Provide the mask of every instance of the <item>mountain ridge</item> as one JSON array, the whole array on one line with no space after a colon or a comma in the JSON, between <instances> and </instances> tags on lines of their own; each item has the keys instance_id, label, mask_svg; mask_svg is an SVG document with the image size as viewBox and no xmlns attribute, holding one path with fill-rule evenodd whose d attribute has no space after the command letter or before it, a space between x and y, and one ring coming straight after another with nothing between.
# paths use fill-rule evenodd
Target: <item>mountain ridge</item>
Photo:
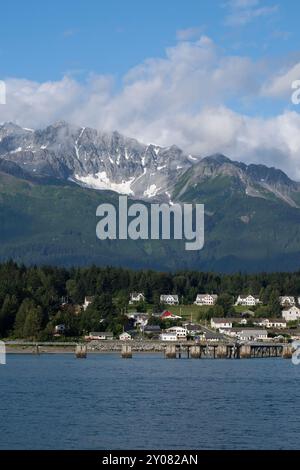
<instances>
[{"instance_id":1,"label":"mountain ridge","mask_svg":"<svg viewBox=\"0 0 300 470\"><path fill-rule=\"evenodd\" d=\"M247 164L232 160L221 154L216 154L202 158L187 154L177 146L161 147L153 144L145 145L132 138L128 138L117 132L101 132L91 128L71 125L63 121L59 121L42 129L35 130L21 127L13 123L6 123L0 126L0 158L11 162L31 176L69 180L85 187L102 190L111 190L137 199L170 201L183 199L187 191L178 191L178 182L185 180L184 188L191 187L221 175L233 178L236 189L243 189L248 196L265 198L274 197L294 207L300 207L300 183L293 181L281 170L260 164Z\"/></svg>"}]
</instances>

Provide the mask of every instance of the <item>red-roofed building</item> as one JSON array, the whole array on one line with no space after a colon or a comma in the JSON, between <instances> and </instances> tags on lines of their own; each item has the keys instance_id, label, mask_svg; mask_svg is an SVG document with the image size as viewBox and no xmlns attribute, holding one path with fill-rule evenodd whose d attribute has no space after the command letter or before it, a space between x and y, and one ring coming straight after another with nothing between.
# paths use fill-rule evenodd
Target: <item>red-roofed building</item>
<instances>
[{"instance_id":1,"label":"red-roofed building","mask_svg":"<svg viewBox=\"0 0 300 470\"><path fill-rule=\"evenodd\" d=\"M170 311L165 310L161 315L161 319L181 319L181 317L177 315L172 314Z\"/></svg>"}]
</instances>

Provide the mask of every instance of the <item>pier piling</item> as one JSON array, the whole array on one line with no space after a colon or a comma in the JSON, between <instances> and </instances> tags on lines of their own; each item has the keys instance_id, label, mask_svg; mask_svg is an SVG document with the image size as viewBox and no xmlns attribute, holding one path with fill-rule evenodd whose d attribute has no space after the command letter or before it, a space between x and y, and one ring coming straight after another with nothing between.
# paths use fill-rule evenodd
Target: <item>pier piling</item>
<instances>
[{"instance_id":1,"label":"pier piling","mask_svg":"<svg viewBox=\"0 0 300 470\"><path fill-rule=\"evenodd\" d=\"M220 359L223 358L227 358L227 346L223 344L221 344L217 346L216 351L216 357Z\"/></svg>"},{"instance_id":2,"label":"pier piling","mask_svg":"<svg viewBox=\"0 0 300 470\"><path fill-rule=\"evenodd\" d=\"M121 357L126 359L127 358L132 358L132 349L131 345L125 344L121 346L123 347L122 348Z\"/></svg>"},{"instance_id":3,"label":"pier piling","mask_svg":"<svg viewBox=\"0 0 300 470\"><path fill-rule=\"evenodd\" d=\"M191 358L201 358L201 346L199 345L194 345L196 346L191 346L190 350L190 354Z\"/></svg>"},{"instance_id":4,"label":"pier piling","mask_svg":"<svg viewBox=\"0 0 300 470\"><path fill-rule=\"evenodd\" d=\"M240 347L240 352L239 356L241 359L244 358L251 358L251 346L245 344Z\"/></svg>"},{"instance_id":5,"label":"pier piling","mask_svg":"<svg viewBox=\"0 0 300 470\"><path fill-rule=\"evenodd\" d=\"M165 351L165 358L170 359L176 359L176 345L167 345Z\"/></svg>"},{"instance_id":6,"label":"pier piling","mask_svg":"<svg viewBox=\"0 0 300 470\"><path fill-rule=\"evenodd\" d=\"M292 347L291 345L284 345L282 349L282 358L287 359L293 358L292 357L292 352L293 354Z\"/></svg>"},{"instance_id":7,"label":"pier piling","mask_svg":"<svg viewBox=\"0 0 300 470\"><path fill-rule=\"evenodd\" d=\"M86 358L87 356L87 346L85 345L77 345L75 350L75 354L76 358Z\"/></svg>"}]
</instances>

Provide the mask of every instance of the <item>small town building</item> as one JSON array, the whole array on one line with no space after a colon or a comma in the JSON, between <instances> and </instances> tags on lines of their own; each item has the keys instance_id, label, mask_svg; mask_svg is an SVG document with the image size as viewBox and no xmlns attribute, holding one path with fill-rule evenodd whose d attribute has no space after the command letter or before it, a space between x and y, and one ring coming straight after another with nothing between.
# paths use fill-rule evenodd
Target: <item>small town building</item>
<instances>
[{"instance_id":1,"label":"small town building","mask_svg":"<svg viewBox=\"0 0 300 470\"><path fill-rule=\"evenodd\" d=\"M220 318L211 318L211 327L218 330L223 329L228 329L232 328L233 324L232 319Z\"/></svg>"},{"instance_id":2,"label":"small town building","mask_svg":"<svg viewBox=\"0 0 300 470\"><path fill-rule=\"evenodd\" d=\"M119 340L124 341L132 340L132 336L127 332L124 332L119 335Z\"/></svg>"},{"instance_id":3,"label":"small town building","mask_svg":"<svg viewBox=\"0 0 300 470\"><path fill-rule=\"evenodd\" d=\"M183 323L183 326L186 328L187 332L188 335L193 336L201 332L202 330L202 329L201 325L197 324L187 323Z\"/></svg>"},{"instance_id":4,"label":"small town building","mask_svg":"<svg viewBox=\"0 0 300 470\"><path fill-rule=\"evenodd\" d=\"M204 330L200 335L200 337L201 341L212 342L216 342L224 340L224 339L223 335L220 334L215 332L211 332L207 330Z\"/></svg>"},{"instance_id":5,"label":"small town building","mask_svg":"<svg viewBox=\"0 0 300 470\"><path fill-rule=\"evenodd\" d=\"M94 296L86 296L84 300L84 302L82 306L84 311L87 309L90 304L92 304L95 298Z\"/></svg>"},{"instance_id":6,"label":"small town building","mask_svg":"<svg viewBox=\"0 0 300 470\"><path fill-rule=\"evenodd\" d=\"M143 302L145 301L145 297L143 293L141 292L132 292L130 295L130 299L129 304L135 304L133 303Z\"/></svg>"},{"instance_id":7,"label":"small town building","mask_svg":"<svg viewBox=\"0 0 300 470\"><path fill-rule=\"evenodd\" d=\"M182 317L171 313L170 311L166 310L161 314L160 318L163 320L174 320L181 319Z\"/></svg>"},{"instance_id":8,"label":"small town building","mask_svg":"<svg viewBox=\"0 0 300 470\"><path fill-rule=\"evenodd\" d=\"M218 295L212 294L198 294L194 303L195 304L199 306L210 306L215 305L216 301L217 301Z\"/></svg>"},{"instance_id":9,"label":"small town building","mask_svg":"<svg viewBox=\"0 0 300 470\"><path fill-rule=\"evenodd\" d=\"M133 323L134 327L138 327L142 329L148 324L149 316L147 313L141 313L135 312L133 313L127 313L126 315L129 319L133 321Z\"/></svg>"},{"instance_id":10,"label":"small town building","mask_svg":"<svg viewBox=\"0 0 300 470\"><path fill-rule=\"evenodd\" d=\"M292 307L282 310L282 318L283 318L287 321L295 321L299 319L300 319L300 308L299 308L296 306L292 306Z\"/></svg>"},{"instance_id":11,"label":"small town building","mask_svg":"<svg viewBox=\"0 0 300 470\"><path fill-rule=\"evenodd\" d=\"M239 295L235 304L236 306L240 305L245 306L255 306L261 303L259 297L254 296L250 295Z\"/></svg>"},{"instance_id":12,"label":"small town building","mask_svg":"<svg viewBox=\"0 0 300 470\"><path fill-rule=\"evenodd\" d=\"M258 326L262 326L269 329L269 328L282 329L287 327L287 323L286 320L278 318L271 319L265 318L261 319L255 319L253 320L253 324Z\"/></svg>"},{"instance_id":13,"label":"small town building","mask_svg":"<svg viewBox=\"0 0 300 470\"><path fill-rule=\"evenodd\" d=\"M177 335L175 332L162 332L159 337L160 340L163 341L176 341L178 340Z\"/></svg>"},{"instance_id":14,"label":"small town building","mask_svg":"<svg viewBox=\"0 0 300 470\"><path fill-rule=\"evenodd\" d=\"M246 328L239 327L241 328L232 328L228 333L228 335L236 338L241 341L249 341L266 340L268 336L268 332L264 329Z\"/></svg>"},{"instance_id":15,"label":"small town building","mask_svg":"<svg viewBox=\"0 0 300 470\"><path fill-rule=\"evenodd\" d=\"M186 339L187 335L187 329L183 327L179 326L173 326L175 327L171 327L166 330L167 333L174 333L177 335L177 339Z\"/></svg>"},{"instance_id":16,"label":"small town building","mask_svg":"<svg viewBox=\"0 0 300 470\"><path fill-rule=\"evenodd\" d=\"M160 295L160 302L161 304L172 305L178 305L179 303L178 295L168 294L164 295Z\"/></svg>"},{"instance_id":17,"label":"small town building","mask_svg":"<svg viewBox=\"0 0 300 470\"><path fill-rule=\"evenodd\" d=\"M112 340L113 338L113 333L111 332L90 332L86 337L85 335L85 339L89 341L96 340Z\"/></svg>"},{"instance_id":18,"label":"small town building","mask_svg":"<svg viewBox=\"0 0 300 470\"><path fill-rule=\"evenodd\" d=\"M280 296L279 299L280 305L284 307L290 307L295 305L295 297L293 296Z\"/></svg>"},{"instance_id":19,"label":"small town building","mask_svg":"<svg viewBox=\"0 0 300 470\"><path fill-rule=\"evenodd\" d=\"M151 335L155 334L159 334L161 333L161 329L159 325L147 325L143 330L144 334Z\"/></svg>"}]
</instances>

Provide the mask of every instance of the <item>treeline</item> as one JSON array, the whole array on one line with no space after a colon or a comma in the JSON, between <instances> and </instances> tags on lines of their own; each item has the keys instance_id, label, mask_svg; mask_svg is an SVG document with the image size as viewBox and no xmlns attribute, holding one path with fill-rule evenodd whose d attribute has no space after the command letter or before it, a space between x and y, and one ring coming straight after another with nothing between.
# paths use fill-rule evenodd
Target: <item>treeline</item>
<instances>
[{"instance_id":1,"label":"treeline","mask_svg":"<svg viewBox=\"0 0 300 470\"><path fill-rule=\"evenodd\" d=\"M181 304L192 304L198 293L210 293L223 294L223 310L215 313L231 314L225 307L240 294L258 294L265 305L273 305L278 309L277 299L279 295L291 295L300 296L300 272L292 273L230 274L218 275L220 274L189 271L179 271L175 273L164 273L147 270L140 271L111 267L102 268L94 266L87 268L74 268L68 269L49 266L37 267L27 267L10 261L0 265L0 337L8 337L48 339L53 333L55 325L65 323L67 336L77 336L92 330L111 330L116 334L121 331L128 320L124 314L128 308L129 294L134 291L143 292L148 303L152 304L153 312L163 309L158 300L161 294L171 293L178 294ZM79 311L78 305L82 305L85 296L95 296L95 302L84 312Z\"/></svg>"}]
</instances>

